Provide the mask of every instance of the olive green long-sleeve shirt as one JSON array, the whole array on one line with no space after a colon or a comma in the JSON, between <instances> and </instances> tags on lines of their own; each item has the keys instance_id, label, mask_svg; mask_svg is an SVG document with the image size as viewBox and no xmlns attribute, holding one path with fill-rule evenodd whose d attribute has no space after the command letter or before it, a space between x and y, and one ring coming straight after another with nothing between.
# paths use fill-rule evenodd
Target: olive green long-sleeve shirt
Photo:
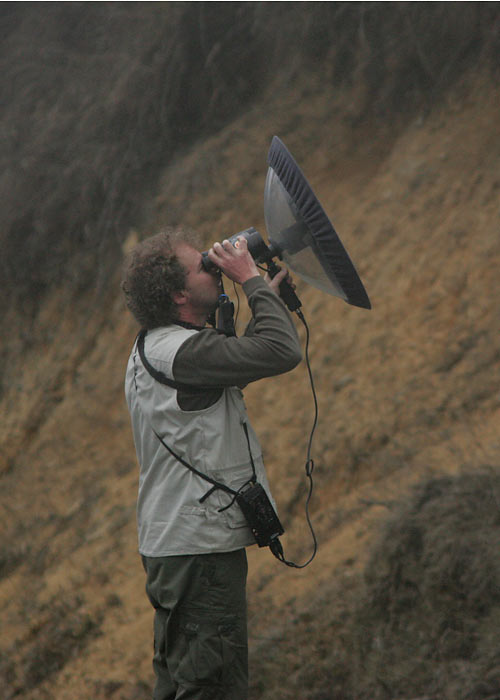
<instances>
[{"instance_id":1,"label":"olive green long-sleeve shirt","mask_svg":"<svg viewBox=\"0 0 500 700\"><path fill-rule=\"evenodd\" d=\"M187 339L178 351L173 364L173 374L176 381L206 387L215 387L212 391L205 388L197 394L178 392L179 403L184 410L198 410L210 406L219 398L222 388L228 386L243 386L266 377L278 375L294 368L302 358L300 343L292 318L282 301L261 277L254 277L242 285L253 315L243 337L226 337L209 328L201 330Z\"/></svg>"}]
</instances>

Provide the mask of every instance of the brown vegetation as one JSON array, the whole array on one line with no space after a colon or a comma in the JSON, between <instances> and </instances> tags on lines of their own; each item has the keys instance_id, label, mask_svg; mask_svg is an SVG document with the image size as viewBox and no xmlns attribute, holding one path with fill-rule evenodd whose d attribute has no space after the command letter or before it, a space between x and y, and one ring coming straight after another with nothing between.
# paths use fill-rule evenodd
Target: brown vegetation
<instances>
[{"instance_id":1,"label":"brown vegetation","mask_svg":"<svg viewBox=\"0 0 500 700\"><path fill-rule=\"evenodd\" d=\"M494 699L500 695L499 422L500 417L499 260L500 128L498 70L500 15L497 3L312 3L4 3L0 82L4 105L2 167L2 274L7 291L2 300L0 609L2 617L0 688L6 698L142 700L150 696L151 613L143 589L143 573L136 552L135 520L136 464L122 391L124 364L136 330L118 291L120 259L134 239L167 224L185 223L199 229L207 243L253 224L264 232L262 201L266 150L276 132L295 155L352 255L374 305L371 313L352 308L298 282L312 334L311 358L319 396L320 421L314 446L316 488L311 509L321 548L313 564L300 573L281 566L265 551L251 550L249 587L252 697L262 700ZM311 546L303 515L303 460L313 409L304 368L248 388L245 397L266 455L270 478L287 531L283 539L288 558L305 561Z\"/></svg>"}]
</instances>

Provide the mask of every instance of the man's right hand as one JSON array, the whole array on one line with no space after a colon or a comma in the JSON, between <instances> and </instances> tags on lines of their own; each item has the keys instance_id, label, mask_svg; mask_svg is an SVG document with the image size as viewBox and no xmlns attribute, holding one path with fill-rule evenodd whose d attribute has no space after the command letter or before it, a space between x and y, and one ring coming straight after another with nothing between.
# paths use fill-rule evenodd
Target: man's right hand
<instances>
[{"instance_id":1,"label":"man's right hand","mask_svg":"<svg viewBox=\"0 0 500 700\"><path fill-rule=\"evenodd\" d=\"M242 284L253 277L260 276L258 269L252 257L249 252L246 239L243 236L238 238L235 247L227 240L223 240L222 243L214 243L213 247L208 251L208 257L227 277L238 284Z\"/></svg>"}]
</instances>

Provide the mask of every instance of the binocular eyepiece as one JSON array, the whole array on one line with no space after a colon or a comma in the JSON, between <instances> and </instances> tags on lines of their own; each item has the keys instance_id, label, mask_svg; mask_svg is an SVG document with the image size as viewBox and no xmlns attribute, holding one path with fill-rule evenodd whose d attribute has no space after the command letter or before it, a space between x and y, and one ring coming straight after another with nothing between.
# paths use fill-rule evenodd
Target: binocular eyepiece
<instances>
[{"instance_id":1,"label":"binocular eyepiece","mask_svg":"<svg viewBox=\"0 0 500 700\"><path fill-rule=\"evenodd\" d=\"M259 232L254 227L250 227L235 234L228 239L231 244L235 246L238 239L243 236L246 239L249 252L254 260L261 263L270 262L274 256L278 255L278 251L274 251L272 246L268 246L264 241ZM210 272L218 268L208 257L208 250L202 253L202 264L205 270Z\"/></svg>"}]
</instances>

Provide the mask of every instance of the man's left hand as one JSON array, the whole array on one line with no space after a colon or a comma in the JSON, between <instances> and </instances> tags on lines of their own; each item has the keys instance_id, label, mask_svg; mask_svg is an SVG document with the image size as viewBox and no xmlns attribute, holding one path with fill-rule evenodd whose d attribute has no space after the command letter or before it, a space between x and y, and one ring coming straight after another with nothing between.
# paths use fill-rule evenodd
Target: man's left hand
<instances>
[{"instance_id":1,"label":"man's left hand","mask_svg":"<svg viewBox=\"0 0 500 700\"><path fill-rule=\"evenodd\" d=\"M270 288L280 297L280 292L279 287L280 283L284 280L295 290L296 286L293 281L293 279L286 268L282 268L272 279L269 274L270 273L266 273L264 277L265 281L269 284Z\"/></svg>"}]
</instances>

